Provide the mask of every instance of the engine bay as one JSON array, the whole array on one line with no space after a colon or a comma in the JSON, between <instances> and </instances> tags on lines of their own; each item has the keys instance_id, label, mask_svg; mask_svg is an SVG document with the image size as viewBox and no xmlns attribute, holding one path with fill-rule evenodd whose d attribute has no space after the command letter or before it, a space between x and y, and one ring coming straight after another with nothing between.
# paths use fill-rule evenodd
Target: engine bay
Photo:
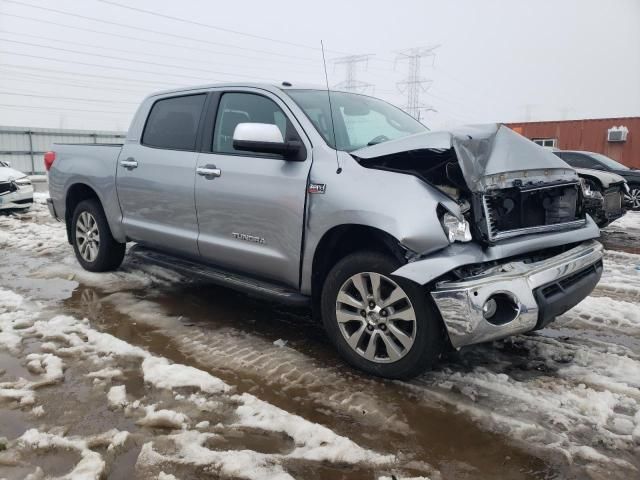
<instances>
[{"instance_id":1,"label":"engine bay","mask_svg":"<svg viewBox=\"0 0 640 480\"><path fill-rule=\"evenodd\" d=\"M491 244L504 239L529 233L538 233L582 226L586 222L580 181L554 180L543 181L538 178L527 178L527 171L523 170L522 175L507 182L508 186L503 188L493 187L480 192L472 192L467 185L454 148L447 149L425 149L405 151L379 157L364 159L355 158L363 167L413 175L439 190L457 202L470 225L475 238L486 244Z\"/></svg>"}]
</instances>

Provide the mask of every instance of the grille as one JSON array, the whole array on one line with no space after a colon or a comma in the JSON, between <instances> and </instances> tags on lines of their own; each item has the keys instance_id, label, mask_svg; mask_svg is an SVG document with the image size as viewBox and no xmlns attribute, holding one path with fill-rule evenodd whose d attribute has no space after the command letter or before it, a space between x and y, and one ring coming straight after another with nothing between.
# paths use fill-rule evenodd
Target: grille
<instances>
[{"instance_id":1,"label":"grille","mask_svg":"<svg viewBox=\"0 0 640 480\"><path fill-rule=\"evenodd\" d=\"M505 189L483 195L482 199L487 227L488 241L495 241L531 233L540 233L580 227L585 224L585 219L577 216L578 188L576 182L567 184L541 187L517 187Z\"/></svg>"},{"instance_id":2,"label":"grille","mask_svg":"<svg viewBox=\"0 0 640 480\"><path fill-rule=\"evenodd\" d=\"M18 189L15 186L12 182L0 182L0 195L15 191Z\"/></svg>"}]
</instances>

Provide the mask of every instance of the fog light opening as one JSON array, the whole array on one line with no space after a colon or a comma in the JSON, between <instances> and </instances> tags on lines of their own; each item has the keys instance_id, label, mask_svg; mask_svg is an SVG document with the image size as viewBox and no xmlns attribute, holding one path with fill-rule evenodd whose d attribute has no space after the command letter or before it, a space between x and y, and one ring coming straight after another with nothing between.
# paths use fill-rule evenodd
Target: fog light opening
<instances>
[{"instance_id":1,"label":"fog light opening","mask_svg":"<svg viewBox=\"0 0 640 480\"><path fill-rule=\"evenodd\" d=\"M489 297L485 302L482 308L483 316L489 323L496 325L503 325L508 323L517 318L520 309L515 299L511 295L504 293L498 293Z\"/></svg>"}]
</instances>

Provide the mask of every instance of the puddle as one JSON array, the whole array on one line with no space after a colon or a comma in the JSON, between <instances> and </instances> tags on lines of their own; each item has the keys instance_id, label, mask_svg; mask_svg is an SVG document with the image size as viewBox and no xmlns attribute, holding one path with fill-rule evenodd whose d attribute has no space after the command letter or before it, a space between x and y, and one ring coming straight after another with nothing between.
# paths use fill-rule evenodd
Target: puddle
<instances>
[{"instance_id":1,"label":"puddle","mask_svg":"<svg viewBox=\"0 0 640 480\"><path fill-rule=\"evenodd\" d=\"M271 432L253 429L246 429L242 430L226 430L221 435L207 439L204 445L211 450L243 450L248 449L259 453L268 454L285 454L289 453L294 449L295 445L292 439L286 435L278 432Z\"/></svg>"},{"instance_id":2,"label":"puddle","mask_svg":"<svg viewBox=\"0 0 640 480\"><path fill-rule=\"evenodd\" d=\"M27 368L23 364L23 360L16 358L15 356L5 352L0 351L0 382L12 382L21 378L30 381L36 380L39 376L31 374Z\"/></svg>"},{"instance_id":3,"label":"puddle","mask_svg":"<svg viewBox=\"0 0 640 480\"><path fill-rule=\"evenodd\" d=\"M73 469L80 459L81 457L78 452L60 449L54 449L56 450L44 451L40 451L36 450L29 460L32 465L42 468L43 472L49 477L57 477L62 476L68 473Z\"/></svg>"},{"instance_id":4,"label":"puddle","mask_svg":"<svg viewBox=\"0 0 640 480\"><path fill-rule=\"evenodd\" d=\"M11 441L20 436L29 428L28 424L27 413L20 410L6 409L0 407L0 437L4 437Z\"/></svg>"},{"instance_id":5,"label":"puddle","mask_svg":"<svg viewBox=\"0 0 640 480\"><path fill-rule=\"evenodd\" d=\"M325 426L367 448L421 460L426 459L437 468L450 468L453 478L470 468L476 473L470 478L489 479L513 478L524 479L549 477L556 470L545 461L510 444L504 437L487 432L465 417L426 403L392 382L373 379L350 369L340 360L306 311L281 307L251 299L215 286L194 284L187 287L160 288L152 294L144 292L127 292L142 301L151 301L160 307L158 315L143 322L136 320L135 313L128 315L118 312L104 294L94 289L88 304L81 287L64 303L68 312L77 317L90 317L97 311L99 320L93 326L177 362L201 368L233 385L283 409ZM267 372L278 368L277 363L269 364L239 362L226 352L247 350L246 354L259 357L261 349L267 348L269 355L285 355L287 351L274 346L273 341L284 338L307 358L297 367L308 380L293 388L284 378L271 377ZM223 440L210 440L210 447L216 449L255 449L264 453L291 447L284 439L278 442L255 432L232 438L225 431ZM389 406L389 415L399 418L409 428L396 431L393 418L385 418L391 428L363 428L373 411L349 408L349 397L367 396L370 403ZM364 469L359 473L351 467L347 473L328 467L324 477L307 472L300 466L300 478L372 478L371 470ZM193 338L206 347L222 343L222 350L191 350L182 343ZM138 387L140 378L127 379L127 390ZM330 409L340 403L347 405L341 412ZM175 326L168 325L165 317L172 317ZM451 463L465 466L462 470L450 467Z\"/></svg>"},{"instance_id":6,"label":"puddle","mask_svg":"<svg viewBox=\"0 0 640 480\"><path fill-rule=\"evenodd\" d=\"M141 449L141 446L136 446L117 456L114 460L112 466L106 480L120 480L133 478L132 473L134 471L137 459Z\"/></svg>"}]
</instances>

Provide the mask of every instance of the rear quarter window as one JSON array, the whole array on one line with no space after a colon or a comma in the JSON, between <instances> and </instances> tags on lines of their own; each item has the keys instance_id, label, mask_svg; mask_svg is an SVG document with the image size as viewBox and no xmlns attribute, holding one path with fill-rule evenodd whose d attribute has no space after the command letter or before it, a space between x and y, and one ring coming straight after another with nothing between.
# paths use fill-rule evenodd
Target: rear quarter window
<instances>
[{"instance_id":1,"label":"rear quarter window","mask_svg":"<svg viewBox=\"0 0 640 480\"><path fill-rule=\"evenodd\" d=\"M152 107L148 117L142 137L142 144L150 147L178 150L187 150L194 151L196 147L196 140L199 123L206 96L205 94L194 95L166 98L156 101Z\"/></svg>"}]
</instances>

